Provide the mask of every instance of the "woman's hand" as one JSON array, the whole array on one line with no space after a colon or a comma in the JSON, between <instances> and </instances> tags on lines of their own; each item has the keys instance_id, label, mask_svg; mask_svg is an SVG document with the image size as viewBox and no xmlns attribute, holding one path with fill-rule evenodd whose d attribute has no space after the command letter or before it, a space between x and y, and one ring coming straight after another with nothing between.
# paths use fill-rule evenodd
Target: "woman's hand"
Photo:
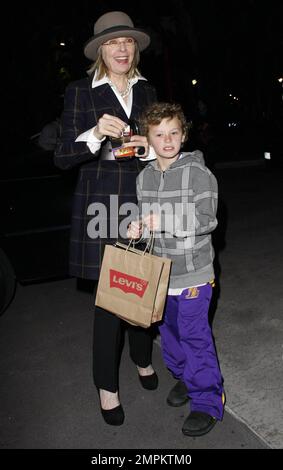
<instances>
[{"instance_id":1,"label":"woman's hand","mask_svg":"<svg viewBox=\"0 0 283 470\"><path fill-rule=\"evenodd\" d=\"M144 158L148 156L149 149L149 145L146 137L144 136L136 135L132 135L130 141L130 142L125 143L124 142L123 147L134 147L135 149L135 156L138 157Z\"/></svg>"},{"instance_id":2,"label":"woman's hand","mask_svg":"<svg viewBox=\"0 0 283 470\"><path fill-rule=\"evenodd\" d=\"M107 136L116 138L120 138L123 131L127 124L117 117L107 114L105 114L101 117L100 117L93 131L96 138L100 140L104 137Z\"/></svg>"},{"instance_id":3,"label":"woman's hand","mask_svg":"<svg viewBox=\"0 0 283 470\"><path fill-rule=\"evenodd\" d=\"M129 224L127 232L127 238L135 239L139 239L141 237L142 233L142 222L140 221L133 221Z\"/></svg>"}]
</instances>

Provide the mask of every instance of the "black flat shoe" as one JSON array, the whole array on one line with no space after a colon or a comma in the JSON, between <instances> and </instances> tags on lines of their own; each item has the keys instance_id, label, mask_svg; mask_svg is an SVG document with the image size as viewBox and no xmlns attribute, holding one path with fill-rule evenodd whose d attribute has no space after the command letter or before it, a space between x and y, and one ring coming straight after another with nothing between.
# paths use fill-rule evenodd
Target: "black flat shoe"
<instances>
[{"instance_id":1,"label":"black flat shoe","mask_svg":"<svg viewBox=\"0 0 283 470\"><path fill-rule=\"evenodd\" d=\"M167 404L170 406L174 407L178 407L183 405L188 402L189 398L188 395L188 391L186 386L180 379L171 390L167 398Z\"/></svg>"},{"instance_id":2,"label":"black flat shoe","mask_svg":"<svg viewBox=\"0 0 283 470\"><path fill-rule=\"evenodd\" d=\"M208 414L204 412L198 411L192 411L187 418L184 423L182 429L183 434L187 436L198 437L196 436L201 436L209 432L213 428L217 421L217 420Z\"/></svg>"},{"instance_id":3,"label":"black flat shoe","mask_svg":"<svg viewBox=\"0 0 283 470\"><path fill-rule=\"evenodd\" d=\"M125 416L124 412L122 407L121 404L116 407L108 410L105 410L101 408L101 413L106 423L110 425L118 426L123 424Z\"/></svg>"},{"instance_id":4,"label":"black flat shoe","mask_svg":"<svg viewBox=\"0 0 283 470\"><path fill-rule=\"evenodd\" d=\"M157 389L158 385L158 377L155 371L153 374L145 376L138 375L140 382L143 388L149 390L153 390Z\"/></svg>"}]
</instances>

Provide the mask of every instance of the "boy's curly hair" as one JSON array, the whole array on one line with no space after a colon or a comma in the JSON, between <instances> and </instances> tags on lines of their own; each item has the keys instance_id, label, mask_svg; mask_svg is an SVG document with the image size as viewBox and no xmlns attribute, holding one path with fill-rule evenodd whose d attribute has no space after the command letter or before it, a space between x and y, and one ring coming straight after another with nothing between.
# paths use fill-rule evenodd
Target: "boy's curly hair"
<instances>
[{"instance_id":1,"label":"boy's curly hair","mask_svg":"<svg viewBox=\"0 0 283 470\"><path fill-rule=\"evenodd\" d=\"M159 102L160 103L155 103L146 108L140 119L141 134L148 137L149 126L154 125L158 125L164 119L172 119L176 117L180 122L181 124L182 131L185 136L184 142L188 139L189 124L187 122L181 106L177 103Z\"/></svg>"}]
</instances>

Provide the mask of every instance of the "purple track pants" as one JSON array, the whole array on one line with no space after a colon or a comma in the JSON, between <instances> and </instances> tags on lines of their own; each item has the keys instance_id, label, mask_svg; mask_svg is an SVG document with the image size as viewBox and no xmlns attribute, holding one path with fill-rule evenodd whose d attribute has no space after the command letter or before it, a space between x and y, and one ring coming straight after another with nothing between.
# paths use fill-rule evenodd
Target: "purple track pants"
<instances>
[{"instance_id":1,"label":"purple track pants","mask_svg":"<svg viewBox=\"0 0 283 470\"><path fill-rule=\"evenodd\" d=\"M190 406L191 411L202 411L220 420L222 419L224 406L222 401L223 381L219 367L211 330L208 321L208 313L212 292L212 287L209 283L203 286L186 289L180 295L167 297L163 321L159 327L161 339L163 357L166 365L175 377L185 383L188 389L188 395L191 399Z\"/></svg>"}]
</instances>

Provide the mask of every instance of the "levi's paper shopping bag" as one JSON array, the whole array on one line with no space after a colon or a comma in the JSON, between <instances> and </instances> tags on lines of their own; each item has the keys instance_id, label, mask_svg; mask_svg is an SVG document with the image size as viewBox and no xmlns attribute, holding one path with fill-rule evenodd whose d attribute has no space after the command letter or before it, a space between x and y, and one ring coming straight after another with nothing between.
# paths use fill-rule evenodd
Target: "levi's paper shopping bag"
<instances>
[{"instance_id":1,"label":"levi's paper shopping bag","mask_svg":"<svg viewBox=\"0 0 283 470\"><path fill-rule=\"evenodd\" d=\"M95 301L95 305L103 308L134 325L141 326L147 328L153 323L162 319L163 312L167 293L171 263L171 260L153 255L149 253L118 243L115 246L111 245L106 245L102 263Z\"/></svg>"}]
</instances>

